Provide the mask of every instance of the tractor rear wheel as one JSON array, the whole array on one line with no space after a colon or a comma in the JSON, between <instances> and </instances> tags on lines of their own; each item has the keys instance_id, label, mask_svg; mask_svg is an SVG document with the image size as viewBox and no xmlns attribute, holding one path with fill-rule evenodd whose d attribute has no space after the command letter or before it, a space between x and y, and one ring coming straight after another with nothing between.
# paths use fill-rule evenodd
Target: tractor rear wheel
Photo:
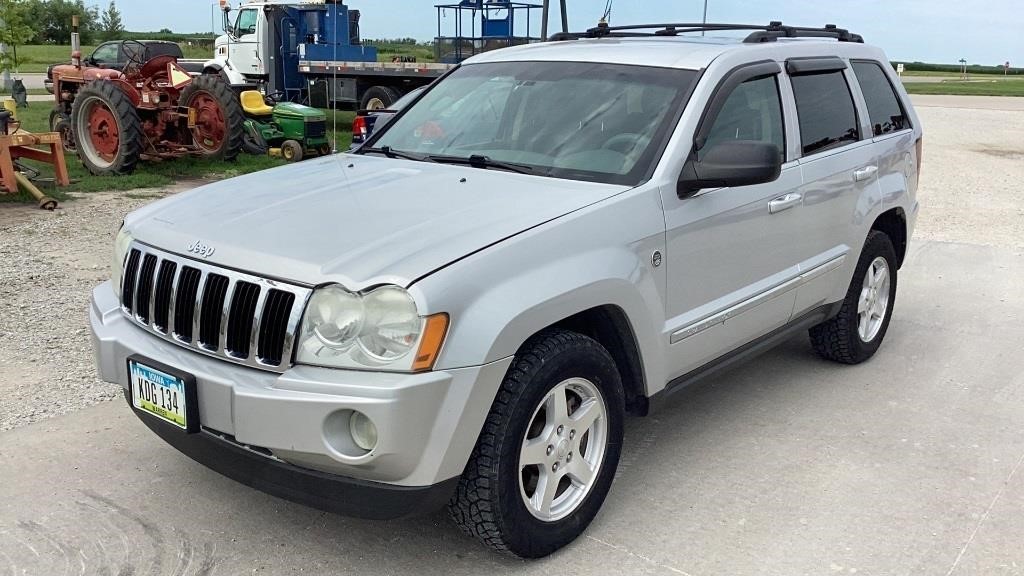
<instances>
[{"instance_id":1,"label":"tractor rear wheel","mask_svg":"<svg viewBox=\"0 0 1024 576\"><path fill-rule=\"evenodd\" d=\"M182 92L179 104L196 110L196 127L191 129L194 143L205 156L228 160L234 160L242 149L245 118L237 95L220 76L205 74L195 78Z\"/></svg>"},{"instance_id":2,"label":"tractor rear wheel","mask_svg":"<svg viewBox=\"0 0 1024 576\"><path fill-rule=\"evenodd\" d=\"M72 139L77 149L78 155L84 166L94 175L122 175L132 173L138 163L143 145L142 125L137 111L129 97L112 82L97 80L84 85L76 95L72 110L71 123Z\"/></svg>"}]
</instances>

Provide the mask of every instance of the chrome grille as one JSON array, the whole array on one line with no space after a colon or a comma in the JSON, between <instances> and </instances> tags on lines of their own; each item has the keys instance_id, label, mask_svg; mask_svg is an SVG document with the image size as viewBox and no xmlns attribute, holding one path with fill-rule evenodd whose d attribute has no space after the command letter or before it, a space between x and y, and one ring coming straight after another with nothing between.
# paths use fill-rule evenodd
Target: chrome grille
<instances>
[{"instance_id":1,"label":"chrome grille","mask_svg":"<svg viewBox=\"0 0 1024 576\"><path fill-rule=\"evenodd\" d=\"M307 288L208 265L136 243L130 249L125 261L121 297L122 310L132 320L158 336L194 350L240 364L281 372L289 367L302 310L312 290Z\"/></svg>"}]
</instances>

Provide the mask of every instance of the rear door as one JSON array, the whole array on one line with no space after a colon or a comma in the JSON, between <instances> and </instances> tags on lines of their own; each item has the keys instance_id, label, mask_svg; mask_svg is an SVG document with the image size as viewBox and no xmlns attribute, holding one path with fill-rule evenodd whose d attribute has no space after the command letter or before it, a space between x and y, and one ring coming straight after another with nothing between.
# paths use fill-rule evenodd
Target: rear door
<instances>
[{"instance_id":1,"label":"rear door","mask_svg":"<svg viewBox=\"0 0 1024 576\"><path fill-rule=\"evenodd\" d=\"M896 92L890 66L872 60L852 60L851 65L864 100L871 127L871 136L878 169L878 180L884 209L897 205L905 194L916 192L917 178L916 139L912 118ZM902 252L897 246L897 253Z\"/></svg>"},{"instance_id":2,"label":"rear door","mask_svg":"<svg viewBox=\"0 0 1024 576\"><path fill-rule=\"evenodd\" d=\"M878 166L871 139L855 100L854 77L846 61L836 57L791 59L786 63L798 118L800 163L804 183L800 191L803 201L801 220L802 238L793 247L798 252L801 283L794 309L794 317L842 298L863 244L864 219L878 205Z\"/></svg>"}]
</instances>

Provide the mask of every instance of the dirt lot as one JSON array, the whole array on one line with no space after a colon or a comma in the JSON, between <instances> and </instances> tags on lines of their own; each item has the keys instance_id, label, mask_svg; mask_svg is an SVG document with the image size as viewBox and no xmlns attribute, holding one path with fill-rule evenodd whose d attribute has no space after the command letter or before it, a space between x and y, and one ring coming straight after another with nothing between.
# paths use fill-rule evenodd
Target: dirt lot
<instances>
[{"instance_id":1,"label":"dirt lot","mask_svg":"<svg viewBox=\"0 0 1024 576\"><path fill-rule=\"evenodd\" d=\"M0 432L115 398L118 389L96 380L87 328L87 304L91 288L110 277L110 253L114 236L125 214L157 198L187 188L180 186L172 189L131 193L85 195L53 212L40 211L32 206L0 205L0 370Z\"/></svg>"},{"instance_id":2,"label":"dirt lot","mask_svg":"<svg viewBox=\"0 0 1024 576\"><path fill-rule=\"evenodd\" d=\"M872 363L843 370L814 359L801 339L682 395L655 418L630 421L619 477L602 514L581 541L542 562L521 563L494 556L459 534L441 515L401 522L366 522L320 513L251 491L196 465L151 436L120 402L102 402L121 393L93 377L85 314L89 290L108 275L110 242L122 214L150 199L93 194L53 214L0 204L0 417L0 515L0 573L53 574L415 573L420 574L542 573L711 575L716 574L1024 574L1024 458L1020 424L1024 419L1024 300L1020 287L1024 283L1024 99L914 98L926 130L921 218L901 281L901 294L886 345Z\"/></svg>"}]
</instances>

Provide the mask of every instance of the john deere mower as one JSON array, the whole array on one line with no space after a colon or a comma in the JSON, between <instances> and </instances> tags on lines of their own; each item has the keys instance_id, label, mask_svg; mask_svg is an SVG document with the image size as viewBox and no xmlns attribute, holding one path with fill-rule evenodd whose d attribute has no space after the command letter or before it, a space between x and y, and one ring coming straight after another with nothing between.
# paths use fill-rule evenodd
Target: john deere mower
<instances>
[{"instance_id":1,"label":"john deere mower","mask_svg":"<svg viewBox=\"0 0 1024 576\"><path fill-rule=\"evenodd\" d=\"M262 93L255 91L243 91L240 97L243 110L246 116L243 146L247 152L258 155L270 153L275 156L278 152L288 162L297 162L308 156L330 154L331 146L326 136L326 114L321 110L290 102L281 102L269 106Z\"/></svg>"}]
</instances>

